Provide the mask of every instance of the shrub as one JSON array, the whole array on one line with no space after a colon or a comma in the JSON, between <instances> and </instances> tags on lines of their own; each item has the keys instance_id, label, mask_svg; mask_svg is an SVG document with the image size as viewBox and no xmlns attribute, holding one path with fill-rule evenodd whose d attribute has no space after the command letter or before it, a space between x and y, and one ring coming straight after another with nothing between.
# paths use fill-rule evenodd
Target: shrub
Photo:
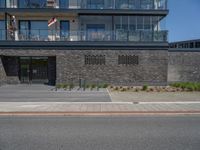
<instances>
[{"instance_id":1,"label":"shrub","mask_svg":"<svg viewBox=\"0 0 200 150\"><path fill-rule=\"evenodd\" d=\"M174 83L169 86L171 86L177 88L182 88L183 90L196 91L200 91L200 83L185 82L181 83Z\"/></svg>"},{"instance_id":2,"label":"shrub","mask_svg":"<svg viewBox=\"0 0 200 150\"><path fill-rule=\"evenodd\" d=\"M64 84L57 84L56 87L57 89L61 89L64 88Z\"/></svg>"},{"instance_id":3,"label":"shrub","mask_svg":"<svg viewBox=\"0 0 200 150\"><path fill-rule=\"evenodd\" d=\"M97 86L94 84L92 84L90 87L91 91L92 90Z\"/></svg>"},{"instance_id":4,"label":"shrub","mask_svg":"<svg viewBox=\"0 0 200 150\"><path fill-rule=\"evenodd\" d=\"M73 89L74 88L74 84L72 83L69 84L69 89Z\"/></svg>"},{"instance_id":5,"label":"shrub","mask_svg":"<svg viewBox=\"0 0 200 150\"><path fill-rule=\"evenodd\" d=\"M68 88L68 84L63 84L63 88L66 89Z\"/></svg>"},{"instance_id":6,"label":"shrub","mask_svg":"<svg viewBox=\"0 0 200 150\"><path fill-rule=\"evenodd\" d=\"M110 85L108 84L106 84L106 83L102 85L102 88L106 88Z\"/></svg>"},{"instance_id":7,"label":"shrub","mask_svg":"<svg viewBox=\"0 0 200 150\"><path fill-rule=\"evenodd\" d=\"M86 88L90 88L90 84L88 84L87 83Z\"/></svg>"},{"instance_id":8,"label":"shrub","mask_svg":"<svg viewBox=\"0 0 200 150\"><path fill-rule=\"evenodd\" d=\"M145 91L149 88L148 87L147 85L143 85L142 90Z\"/></svg>"}]
</instances>

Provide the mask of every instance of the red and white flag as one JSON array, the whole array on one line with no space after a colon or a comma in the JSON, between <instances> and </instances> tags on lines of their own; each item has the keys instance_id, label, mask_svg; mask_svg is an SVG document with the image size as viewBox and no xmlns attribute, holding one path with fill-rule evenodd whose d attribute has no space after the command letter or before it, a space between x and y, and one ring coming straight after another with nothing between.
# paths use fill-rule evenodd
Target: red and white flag
<instances>
[{"instance_id":1,"label":"red and white flag","mask_svg":"<svg viewBox=\"0 0 200 150\"><path fill-rule=\"evenodd\" d=\"M57 20L54 16L53 18L48 21L48 27L49 27L58 21Z\"/></svg>"}]
</instances>

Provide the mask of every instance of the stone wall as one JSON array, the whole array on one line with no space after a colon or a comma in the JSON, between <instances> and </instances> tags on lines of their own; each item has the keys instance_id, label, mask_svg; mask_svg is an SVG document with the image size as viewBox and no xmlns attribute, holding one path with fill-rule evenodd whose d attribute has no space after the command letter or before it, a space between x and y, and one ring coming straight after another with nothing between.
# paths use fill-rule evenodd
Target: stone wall
<instances>
[{"instance_id":1,"label":"stone wall","mask_svg":"<svg viewBox=\"0 0 200 150\"><path fill-rule=\"evenodd\" d=\"M107 83L115 85L141 85L145 84L152 85L165 85L167 82L167 66L168 62L167 57L167 51L162 51L140 50L102 50L94 51L96 50L84 51L75 50L73 51L67 51L61 55L57 55L57 83L70 82L76 82L77 84L79 78L85 79L88 82L95 83L93 82ZM106 55L106 65L85 65L84 60L84 55ZM139 65L118 65L118 55L134 55L139 56Z\"/></svg>"},{"instance_id":2,"label":"stone wall","mask_svg":"<svg viewBox=\"0 0 200 150\"><path fill-rule=\"evenodd\" d=\"M0 86L6 83L7 79L6 80L6 75L3 65L1 57L0 58Z\"/></svg>"},{"instance_id":3,"label":"stone wall","mask_svg":"<svg viewBox=\"0 0 200 150\"><path fill-rule=\"evenodd\" d=\"M200 50L199 52L195 51L179 51L181 52L173 51L169 51L169 57L168 74L168 82L200 82Z\"/></svg>"},{"instance_id":4,"label":"stone wall","mask_svg":"<svg viewBox=\"0 0 200 150\"><path fill-rule=\"evenodd\" d=\"M167 85L167 80L168 52L165 50L12 50L7 49L5 50L0 50L0 53L7 56L56 56L56 83L67 83L71 82L78 83L79 78L85 79L88 82L92 83L96 82L103 83L109 83L115 85L141 85L145 84L152 85ZM85 55L105 55L106 59L106 65L85 65ZM139 65L118 65L118 55L135 55L139 57Z\"/></svg>"}]
</instances>

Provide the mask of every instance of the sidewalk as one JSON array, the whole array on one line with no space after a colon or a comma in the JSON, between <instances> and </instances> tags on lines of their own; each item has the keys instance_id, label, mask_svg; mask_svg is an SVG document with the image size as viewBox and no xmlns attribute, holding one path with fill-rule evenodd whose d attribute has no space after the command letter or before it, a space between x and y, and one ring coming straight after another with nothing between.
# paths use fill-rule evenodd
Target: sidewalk
<instances>
[{"instance_id":1,"label":"sidewalk","mask_svg":"<svg viewBox=\"0 0 200 150\"><path fill-rule=\"evenodd\" d=\"M125 102L126 103L120 102L116 103L108 102L90 102L86 103L74 102L0 102L0 115L57 115L107 115L134 114L174 114L172 113L179 114L200 114L200 102L143 102L139 103Z\"/></svg>"}]
</instances>

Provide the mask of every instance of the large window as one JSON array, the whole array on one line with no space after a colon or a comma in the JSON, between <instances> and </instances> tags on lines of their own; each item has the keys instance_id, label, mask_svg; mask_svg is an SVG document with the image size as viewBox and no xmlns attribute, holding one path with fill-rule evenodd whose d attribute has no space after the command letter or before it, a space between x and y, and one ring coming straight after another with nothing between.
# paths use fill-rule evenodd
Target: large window
<instances>
[{"instance_id":1,"label":"large window","mask_svg":"<svg viewBox=\"0 0 200 150\"><path fill-rule=\"evenodd\" d=\"M42 8L46 7L47 1L48 0L18 0L18 4L19 8Z\"/></svg>"},{"instance_id":2,"label":"large window","mask_svg":"<svg viewBox=\"0 0 200 150\"><path fill-rule=\"evenodd\" d=\"M104 40L105 34L105 25L103 24L88 24L87 27L87 40L95 41L99 41Z\"/></svg>"},{"instance_id":3,"label":"large window","mask_svg":"<svg viewBox=\"0 0 200 150\"><path fill-rule=\"evenodd\" d=\"M2 21L1 19L0 24L0 40L5 40L5 36L6 38L5 33L6 35L5 26L5 21Z\"/></svg>"},{"instance_id":4,"label":"large window","mask_svg":"<svg viewBox=\"0 0 200 150\"><path fill-rule=\"evenodd\" d=\"M22 40L48 40L48 22L46 21L19 21L20 33L20 37L18 37Z\"/></svg>"},{"instance_id":5,"label":"large window","mask_svg":"<svg viewBox=\"0 0 200 150\"><path fill-rule=\"evenodd\" d=\"M69 0L59 0L59 4L60 8L69 8Z\"/></svg>"},{"instance_id":6,"label":"large window","mask_svg":"<svg viewBox=\"0 0 200 150\"><path fill-rule=\"evenodd\" d=\"M87 8L92 9L103 9L104 7L104 0L87 0Z\"/></svg>"},{"instance_id":7,"label":"large window","mask_svg":"<svg viewBox=\"0 0 200 150\"><path fill-rule=\"evenodd\" d=\"M5 0L0 0L0 8L5 8Z\"/></svg>"}]
</instances>

